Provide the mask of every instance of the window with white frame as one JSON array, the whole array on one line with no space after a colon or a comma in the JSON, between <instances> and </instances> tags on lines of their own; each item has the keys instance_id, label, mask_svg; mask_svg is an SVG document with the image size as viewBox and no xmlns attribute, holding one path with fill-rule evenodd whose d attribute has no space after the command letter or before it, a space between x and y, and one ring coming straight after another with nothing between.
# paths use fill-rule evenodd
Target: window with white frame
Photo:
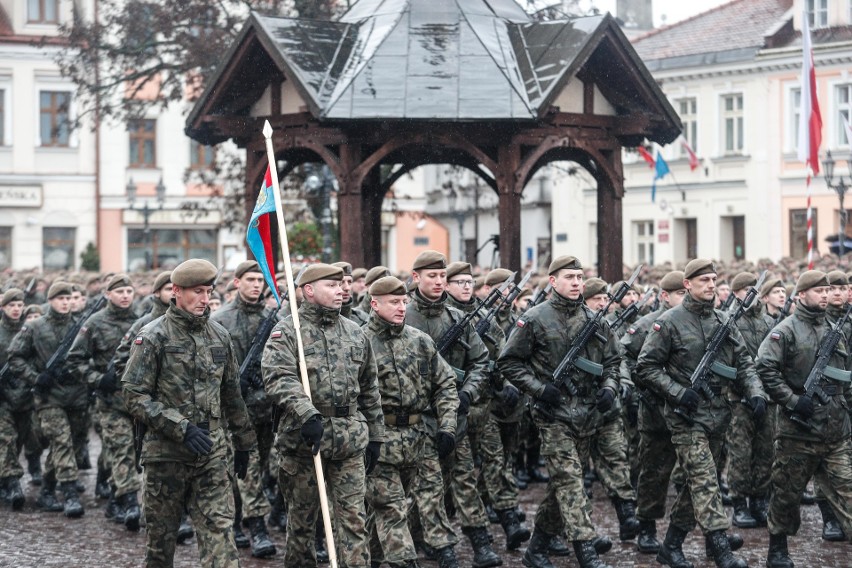
<instances>
[{"instance_id":1,"label":"window with white frame","mask_svg":"<svg viewBox=\"0 0 852 568\"><path fill-rule=\"evenodd\" d=\"M636 248L636 263L642 263L655 264L654 221L644 221L633 221L634 231L634 241Z\"/></svg>"},{"instance_id":2,"label":"window with white frame","mask_svg":"<svg viewBox=\"0 0 852 568\"><path fill-rule=\"evenodd\" d=\"M789 152L796 152L798 149L798 142L800 115L801 97L801 88L797 87L789 89L788 102L788 122L786 130L787 136L785 147Z\"/></svg>"},{"instance_id":3,"label":"window with white frame","mask_svg":"<svg viewBox=\"0 0 852 568\"><path fill-rule=\"evenodd\" d=\"M852 84L841 84L835 86L834 90L835 96L835 135L833 139L835 147L843 146L847 146L851 143L847 138L845 125L852 119Z\"/></svg>"},{"instance_id":4,"label":"window with white frame","mask_svg":"<svg viewBox=\"0 0 852 568\"><path fill-rule=\"evenodd\" d=\"M53 24L58 23L58 0L27 0L27 19L29 23L46 24Z\"/></svg>"},{"instance_id":5,"label":"window with white frame","mask_svg":"<svg viewBox=\"0 0 852 568\"><path fill-rule=\"evenodd\" d=\"M828 27L828 0L807 0L807 11L810 27L815 28Z\"/></svg>"},{"instance_id":6,"label":"window with white frame","mask_svg":"<svg viewBox=\"0 0 852 568\"><path fill-rule=\"evenodd\" d=\"M683 127L683 135L687 142L694 152L698 153L697 140L697 100L694 96L675 100L676 105ZM688 154L681 144L676 144L678 156L682 157Z\"/></svg>"},{"instance_id":7,"label":"window with white frame","mask_svg":"<svg viewBox=\"0 0 852 568\"><path fill-rule=\"evenodd\" d=\"M39 128L40 146L66 147L70 146L70 115L71 91L59 91L41 90L39 94Z\"/></svg>"},{"instance_id":8,"label":"window with white frame","mask_svg":"<svg viewBox=\"0 0 852 568\"><path fill-rule=\"evenodd\" d=\"M723 153L727 155L742 154L744 146L743 96L741 93L724 95L721 97L723 134Z\"/></svg>"}]
</instances>

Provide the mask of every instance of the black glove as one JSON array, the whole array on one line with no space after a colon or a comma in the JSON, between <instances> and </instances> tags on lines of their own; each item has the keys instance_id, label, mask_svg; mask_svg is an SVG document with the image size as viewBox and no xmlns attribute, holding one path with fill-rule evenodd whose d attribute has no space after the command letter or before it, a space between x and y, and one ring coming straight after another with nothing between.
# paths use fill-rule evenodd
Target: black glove
<instances>
[{"instance_id":1,"label":"black glove","mask_svg":"<svg viewBox=\"0 0 852 568\"><path fill-rule=\"evenodd\" d=\"M439 459L443 460L453 452L455 448L455 439L454 435L439 430L436 441Z\"/></svg>"},{"instance_id":2,"label":"black glove","mask_svg":"<svg viewBox=\"0 0 852 568\"><path fill-rule=\"evenodd\" d=\"M547 384L542 392L537 399L551 406L558 406L561 401L561 394L558 388L550 384Z\"/></svg>"},{"instance_id":3,"label":"black glove","mask_svg":"<svg viewBox=\"0 0 852 568\"><path fill-rule=\"evenodd\" d=\"M70 384L76 382L76 377L72 371L68 368L63 368L54 374L56 381L60 384Z\"/></svg>"},{"instance_id":4,"label":"black glove","mask_svg":"<svg viewBox=\"0 0 852 568\"><path fill-rule=\"evenodd\" d=\"M234 454L234 471L238 478L242 480L246 478L248 468L250 451L246 450L236 450Z\"/></svg>"},{"instance_id":5,"label":"black glove","mask_svg":"<svg viewBox=\"0 0 852 568\"><path fill-rule=\"evenodd\" d=\"M248 377L241 374L239 381L240 386L241 394L244 399L247 397L251 383Z\"/></svg>"},{"instance_id":6,"label":"black glove","mask_svg":"<svg viewBox=\"0 0 852 568\"><path fill-rule=\"evenodd\" d=\"M311 450L314 455L317 455L319 451L324 429L321 415L317 414L307 420L301 427L301 435L306 444L311 447Z\"/></svg>"},{"instance_id":7,"label":"black glove","mask_svg":"<svg viewBox=\"0 0 852 568\"><path fill-rule=\"evenodd\" d=\"M114 368L110 369L103 375L98 384L98 389L107 394L113 393L119 390L118 387L116 374Z\"/></svg>"},{"instance_id":8,"label":"black glove","mask_svg":"<svg viewBox=\"0 0 852 568\"><path fill-rule=\"evenodd\" d=\"M638 426L639 406L637 403L632 403L627 405L626 410L627 417L629 425L633 427Z\"/></svg>"},{"instance_id":9,"label":"black glove","mask_svg":"<svg viewBox=\"0 0 852 568\"><path fill-rule=\"evenodd\" d=\"M377 441L370 441L367 446L365 453L365 472L368 476L373 471L378 462L381 449L381 442Z\"/></svg>"},{"instance_id":10,"label":"black glove","mask_svg":"<svg viewBox=\"0 0 852 568\"><path fill-rule=\"evenodd\" d=\"M597 391L596 395L597 403L596 402L597 409L600 413L604 413L608 411L612 408L615 399L615 395L612 389L604 387Z\"/></svg>"},{"instance_id":11,"label":"black glove","mask_svg":"<svg viewBox=\"0 0 852 568\"><path fill-rule=\"evenodd\" d=\"M694 390L690 388L686 388L680 397L679 401L679 405L685 408L690 413L694 413L697 409L701 400L700 395Z\"/></svg>"},{"instance_id":12,"label":"black glove","mask_svg":"<svg viewBox=\"0 0 852 568\"><path fill-rule=\"evenodd\" d=\"M208 431L200 428L191 422L189 422L185 433L183 443L189 450L198 455L208 455L212 449L213 444Z\"/></svg>"},{"instance_id":13,"label":"black glove","mask_svg":"<svg viewBox=\"0 0 852 568\"><path fill-rule=\"evenodd\" d=\"M37 377L35 384L36 389L43 391L47 391L54 386L54 378L52 374L47 371L42 371Z\"/></svg>"},{"instance_id":14,"label":"black glove","mask_svg":"<svg viewBox=\"0 0 852 568\"><path fill-rule=\"evenodd\" d=\"M622 403L626 403L631 400L633 393L633 389L630 384L624 383L620 383L620 396Z\"/></svg>"},{"instance_id":15,"label":"black glove","mask_svg":"<svg viewBox=\"0 0 852 568\"><path fill-rule=\"evenodd\" d=\"M752 409L753 417L757 422L761 422L765 416L767 411L767 406L766 402L763 398L755 396L750 399L749 403Z\"/></svg>"},{"instance_id":16,"label":"black glove","mask_svg":"<svg viewBox=\"0 0 852 568\"><path fill-rule=\"evenodd\" d=\"M459 391L458 395L459 399L458 414L461 415L468 415L471 401L470 395L465 391Z\"/></svg>"},{"instance_id":17,"label":"black glove","mask_svg":"<svg viewBox=\"0 0 852 568\"><path fill-rule=\"evenodd\" d=\"M813 399L807 395L801 395L799 398L793 410L797 414L806 420L813 416L814 412Z\"/></svg>"},{"instance_id":18,"label":"black glove","mask_svg":"<svg viewBox=\"0 0 852 568\"><path fill-rule=\"evenodd\" d=\"M506 384L500 392L500 397L504 406L508 409L514 409L518 404L520 397L519 390L514 385Z\"/></svg>"}]
</instances>

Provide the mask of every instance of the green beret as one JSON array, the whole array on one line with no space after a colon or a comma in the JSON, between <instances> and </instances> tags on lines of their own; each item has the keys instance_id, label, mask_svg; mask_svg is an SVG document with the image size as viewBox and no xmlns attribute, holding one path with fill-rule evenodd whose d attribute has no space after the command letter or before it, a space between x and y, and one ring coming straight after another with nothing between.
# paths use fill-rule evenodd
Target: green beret
<instances>
[{"instance_id":1,"label":"green beret","mask_svg":"<svg viewBox=\"0 0 852 568\"><path fill-rule=\"evenodd\" d=\"M585 281L585 286L583 292L583 298L586 299L590 298L599 294L606 293L608 288L607 282L600 278L594 277Z\"/></svg>"},{"instance_id":2,"label":"green beret","mask_svg":"<svg viewBox=\"0 0 852 568\"><path fill-rule=\"evenodd\" d=\"M63 295L72 295L72 286L69 282L56 281L49 288L47 296L48 300L50 300L58 296Z\"/></svg>"},{"instance_id":3,"label":"green beret","mask_svg":"<svg viewBox=\"0 0 852 568\"><path fill-rule=\"evenodd\" d=\"M516 299L526 298L524 297L532 296L532 290L528 288L524 288L519 294Z\"/></svg>"},{"instance_id":4,"label":"green beret","mask_svg":"<svg viewBox=\"0 0 852 568\"><path fill-rule=\"evenodd\" d=\"M798 293L797 289L796 289L795 285L792 284L788 284L785 286L786 294L789 297L793 295Z\"/></svg>"},{"instance_id":5,"label":"green beret","mask_svg":"<svg viewBox=\"0 0 852 568\"><path fill-rule=\"evenodd\" d=\"M11 288L2 295L2 299L0 301L0 307L6 306L8 304L12 302L19 301L24 302L24 293L21 289L17 288Z\"/></svg>"},{"instance_id":6,"label":"green beret","mask_svg":"<svg viewBox=\"0 0 852 568\"><path fill-rule=\"evenodd\" d=\"M447 266L447 278L448 280L453 277L460 274L467 274L472 276L472 268L470 264L466 262L457 261L452 263Z\"/></svg>"},{"instance_id":7,"label":"green beret","mask_svg":"<svg viewBox=\"0 0 852 568\"><path fill-rule=\"evenodd\" d=\"M321 280L333 280L342 281L343 277L343 270L338 267L322 263L318 263L308 266L301 274L296 285L303 286Z\"/></svg>"},{"instance_id":8,"label":"green beret","mask_svg":"<svg viewBox=\"0 0 852 568\"><path fill-rule=\"evenodd\" d=\"M240 263L236 268L234 275L235 278L241 278L245 273L249 272L253 272L262 273L262 272L258 263L256 260L247 260Z\"/></svg>"},{"instance_id":9,"label":"green beret","mask_svg":"<svg viewBox=\"0 0 852 568\"><path fill-rule=\"evenodd\" d=\"M696 277L710 273L715 273L717 272L714 264L712 260L704 259L692 259L686 266L684 270L684 278L688 280Z\"/></svg>"},{"instance_id":10,"label":"green beret","mask_svg":"<svg viewBox=\"0 0 852 568\"><path fill-rule=\"evenodd\" d=\"M775 278L765 281L759 292L759 297L764 297L768 295L774 288L781 288L786 290L783 281L779 278Z\"/></svg>"},{"instance_id":11,"label":"green beret","mask_svg":"<svg viewBox=\"0 0 852 568\"><path fill-rule=\"evenodd\" d=\"M369 291L370 296L373 297L387 295L403 296L407 294L407 290L405 284L399 279L393 276L386 276L379 279L370 286Z\"/></svg>"},{"instance_id":12,"label":"green beret","mask_svg":"<svg viewBox=\"0 0 852 568\"><path fill-rule=\"evenodd\" d=\"M356 268L352 270L352 274L353 280L357 280L365 277L367 273L367 269L363 268Z\"/></svg>"},{"instance_id":13,"label":"green beret","mask_svg":"<svg viewBox=\"0 0 852 568\"><path fill-rule=\"evenodd\" d=\"M673 271L666 274L660 281L660 287L662 291L673 292L684 289L684 273L681 271Z\"/></svg>"},{"instance_id":14,"label":"green beret","mask_svg":"<svg viewBox=\"0 0 852 568\"><path fill-rule=\"evenodd\" d=\"M153 283L152 288L153 292L157 292L164 286L171 281L171 271L164 271L159 274L155 279Z\"/></svg>"},{"instance_id":15,"label":"green beret","mask_svg":"<svg viewBox=\"0 0 852 568\"><path fill-rule=\"evenodd\" d=\"M827 275L827 279L830 285L841 286L849 284L849 280L844 272L839 270L832 270Z\"/></svg>"},{"instance_id":16,"label":"green beret","mask_svg":"<svg viewBox=\"0 0 852 568\"><path fill-rule=\"evenodd\" d=\"M748 272L741 272L735 276L731 282L731 290L734 292L756 285L757 281L757 277L753 274Z\"/></svg>"},{"instance_id":17,"label":"green beret","mask_svg":"<svg viewBox=\"0 0 852 568\"><path fill-rule=\"evenodd\" d=\"M226 293L231 292L237 289L237 287L231 279L227 284L225 289Z\"/></svg>"},{"instance_id":18,"label":"green beret","mask_svg":"<svg viewBox=\"0 0 852 568\"><path fill-rule=\"evenodd\" d=\"M43 314L44 312L41 306L37 304L31 304L24 309L23 316L25 318L30 315L34 313Z\"/></svg>"},{"instance_id":19,"label":"green beret","mask_svg":"<svg viewBox=\"0 0 852 568\"><path fill-rule=\"evenodd\" d=\"M485 276L484 281L485 285L492 286L499 285L506 281L506 279L512 276L512 271L502 268L498 268L491 271Z\"/></svg>"},{"instance_id":20,"label":"green beret","mask_svg":"<svg viewBox=\"0 0 852 568\"><path fill-rule=\"evenodd\" d=\"M217 275L217 267L208 261L203 259L190 259L180 264L172 270L171 280L173 284L182 288L187 288L200 285L207 286L212 285Z\"/></svg>"},{"instance_id":21,"label":"green beret","mask_svg":"<svg viewBox=\"0 0 852 568\"><path fill-rule=\"evenodd\" d=\"M582 266L579 260L573 256L566 255L557 258L551 262L547 274L552 275L562 269L569 269L582 270Z\"/></svg>"},{"instance_id":22,"label":"green beret","mask_svg":"<svg viewBox=\"0 0 852 568\"><path fill-rule=\"evenodd\" d=\"M474 290L478 290L484 286L485 284L485 276L481 275L474 278Z\"/></svg>"},{"instance_id":23,"label":"green beret","mask_svg":"<svg viewBox=\"0 0 852 568\"><path fill-rule=\"evenodd\" d=\"M111 291L118 288L125 287L133 287L133 283L127 274L119 273L112 276L107 284L106 289L107 291Z\"/></svg>"},{"instance_id":24,"label":"green beret","mask_svg":"<svg viewBox=\"0 0 852 568\"><path fill-rule=\"evenodd\" d=\"M344 261L340 261L331 264L331 266L337 267L343 269L343 276L353 276L353 281L354 279L352 265L349 263Z\"/></svg>"},{"instance_id":25,"label":"green beret","mask_svg":"<svg viewBox=\"0 0 852 568\"><path fill-rule=\"evenodd\" d=\"M413 271L428 269L444 269L447 265L446 257L439 252L432 250L428 250L419 254L415 260L412 269Z\"/></svg>"},{"instance_id":26,"label":"green beret","mask_svg":"<svg viewBox=\"0 0 852 568\"><path fill-rule=\"evenodd\" d=\"M390 270L384 266L377 266L372 268L366 273L365 278L365 283L368 287L377 280L385 276L390 276L391 274Z\"/></svg>"},{"instance_id":27,"label":"green beret","mask_svg":"<svg viewBox=\"0 0 852 568\"><path fill-rule=\"evenodd\" d=\"M816 270L809 270L803 273L802 273L797 282L796 287L797 292L803 292L815 287L825 286L829 286L828 278L824 272Z\"/></svg>"}]
</instances>

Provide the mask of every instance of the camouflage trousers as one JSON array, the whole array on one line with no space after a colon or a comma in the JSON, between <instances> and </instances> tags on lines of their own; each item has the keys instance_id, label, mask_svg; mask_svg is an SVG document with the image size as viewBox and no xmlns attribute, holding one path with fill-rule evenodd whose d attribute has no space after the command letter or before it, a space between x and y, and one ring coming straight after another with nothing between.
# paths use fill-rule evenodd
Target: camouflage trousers
<instances>
[{"instance_id":1,"label":"camouflage trousers","mask_svg":"<svg viewBox=\"0 0 852 568\"><path fill-rule=\"evenodd\" d=\"M732 407L732 421L727 435L728 459L727 481L730 486L730 497L759 497L768 496L770 487L770 475L774 453L774 417L776 412L774 404L769 405L764 419L759 424L755 421L751 408L746 404L735 402Z\"/></svg>"},{"instance_id":2,"label":"camouflage trousers","mask_svg":"<svg viewBox=\"0 0 852 568\"><path fill-rule=\"evenodd\" d=\"M638 424L631 424L629 416L629 407L633 407L633 412L639 412L635 407L639 404L633 401L629 401L623 404L622 411L622 418L624 429L624 436L626 444L627 463L629 464L631 482L638 478L640 467L640 459L639 455L640 435Z\"/></svg>"},{"instance_id":3,"label":"camouflage trousers","mask_svg":"<svg viewBox=\"0 0 852 568\"><path fill-rule=\"evenodd\" d=\"M3 404L0 408L0 479L7 477L13 477L20 478L24 473L19 461L19 457L22 448L27 456L39 456L41 452L41 447L35 422L35 415L32 409L16 412L12 411Z\"/></svg>"},{"instance_id":4,"label":"camouflage trousers","mask_svg":"<svg viewBox=\"0 0 852 568\"><path fill-rule=\"evenodd\" d=\"M84 432L88 426L88 413L84 410L48 406L38 409L38 417L42 433L49 442L49 452L46 460L45 477L49 478L53 477L59 482L76 481L78 477L78 470L75 455L76 451L75 442L81 439L80 432Z\"/></svg>"},{"instance_id":5,"label":"camouflage trousers","mask_svg":"<svg viewBox=\"0 0 852 568\"><path fill-rule=\"evenodd\" d=\"M254 423L258 443L257 449L250 452L247 474L244 480L237 479L237 485L241 498L243 519L266 516L271 510L271 505L265 494L263 485L264 473L269 466L270 453L274 440L274 435L271 422Z\"/></svg>"},{"instance_id":6,"label":"camouflage trousers","mask_svg":"<svg viewBox=\"0 0 852 568\"><path fill-rule=\"evenodd\" d=\"M111 482L115 491L115 498L120 497L128 493L137 492L141 489L141 482L135 466L134 427L133 421L129 414L110 408L98 409L98 420L101 426L102 451L105 455L105 464L111 473Z\"/></svg>"},{"instance_id":7,"label":"camouflage trousers","mask_svg":"<svg viewBox=\"0 0 852 568\"><path fill-rule=\"evenodd\" d=\"M467 435L457 441L455 451L441 464L445 493L449 495L455 504L457 516L462 528L487 527L489 523L484 504L477 489L477 474L475 468L470 440Z\"/></svg>"},{"instance_id":8,"label":"camouflage trousers","mask_svg":"<svg viewBox=\"0 0 852 568\"><path fill-rule=\"evenodd\" d=\"M181 518L186 507L190 515L196 532L201 567L239 568L239 558L232 530L235 509L232 487L234 482L225 455L219 452L220 456L208 459L200 458L194 465L174 462L146 462L144 473L144 495L143 504L147 526L146 568L173 568L177 534Z\"/></svg>"},{"instance_id":9,"label":"camouflage trousers","mask_svg":"<svg viewBox=\"0 0 852 568\"><path fill-rule=\"evenodd\" d=\"M565 534L569 541L590 540L596 535L591 519L591 507L583 487L583 470L577 445L589 445L589 441L585 439L576 439L564 423L536 421L541 438L541 447L550 477L544 498L536 513L535 528L551 535Z\"/></svg>"},{"instance_id":10,"label":"camouflage trousers","mask_svg":"<svg viewBox=\"0 0 852 568\"><path fill-rule=\"evenodd\" d=\"M709 437L703 432L687 431L673 434L672 439L679 464L684 474L685 482L678 493L672 508L670 518L673 524L687 531L691 531L697 522L705 534L718 530L727 530L730 526L728 517L723 507L717 476L717 463L721 456L724 438L720 437Z\"/></svg>"},{"instance_id":11,"label":"camouflage trousers","mask_svg":"<svg viewBox=\"0 0 852 568\"><path fill-rule=\"evenodd\" d=\"M640 463L637 485L637 517L641 520L657 520L665 517L667 493L673 470L677 463L677 456L671 440L671 434L660 411L660 407L653 403L647 403L642 400L639 409L639 425L640 441L638 452Z\"/></svg>"},{"instance_id":12,"label":"camouflage trousers","mask_svg":"<svg viewBox=\"0 0 852 568\"><path fill-rule=\"evenodd\" d=\"M832 443L797 440L789 438L778 438L775 443L775 459L772 467L771 480L772 488L769 506L768 525L770 534L796 535L801 523L800 506L801 494L811 477L816 475L824 480L823 490L848 539L852 533L852 441L847 439Z\"/></svg>"},{"instance_id":13,"label":"camouflage trousers","mask_svg":"<svg viewBox=\"0 0 852 568\"><path fill-rule=\"evenodd\" d=\"M484 487L484 491L492 507L497 511L516 507L518 503L518 491L511 469L512 465L509 454L504 449L503 439L512 435L509 430L516 433L518 424L510 424L506 425L499 423L491 413L486 410L484 415L473 420L469 421L469 438L472 450L481 462L479 487Z\"/></svg>"},{"instance_id":14,"label":"camouflage trousers","mask_svg":"<svg viewBox=\"0 0 852 568\"><path fill-rule=\"evenodd\" d=\"M591 459L598 477L607 492L609 497L632 501L636 499L635 492L630 481L630 470L627 458L627 445L625 440L621 416L617 415L614 419L608 421L591 437L582 438L577 440L577 448L582 464L587 464Z\"/></svg>"},{"instance_id":15,"label":"camouflage trousers","mask_svg":"<svg viewBox=\"0 0 852 568\"><path fill-rule=\"evenodd\" d=\"M323 459L322 463L326 486L339 565L350 568L370 566L369 536L366 527L365 494L366 490L364 456L359 454L352 457L340 460ZM284 565L290 568L317 567L316 553L314 542L320 509L317 481L312 457L288 455L281 455L279 462L279 485L288 506L287 538Z\"/></svg>"},{"instance_id":16,"label":"camouflage trousers","mask_svg":"<svg viewBox=\"0 0 852 568\"><path fill-rule=\"evenodd\" d=\"M403 565L410 560L416 560L417 554L408 524L409 508L408 501L412 495L417 482L418 470L422 462L425 432L415 427L402 427L386 426L386 440L383 445L378 464L366 479L366 500L368 508L368 524L372 538L372 562L376 564L384 562L390 565Z\"/></svg>"},{"instance_id":17,"label":"camouflage trousers","mask_svg":"<svg viewBox=\"0 0 852 568\"><path fill-rule=\"evenodd\" d=\"M457 544L458 539L448 519L445 507L445 495L441 464L438 458L434 436L426 435L423 441L423 456L418 468L418 474L416 482L416 489L413 495L414 506L409 517L412 534L416 535L432 548L439 549Z\"/></svg>"}]
</instances>

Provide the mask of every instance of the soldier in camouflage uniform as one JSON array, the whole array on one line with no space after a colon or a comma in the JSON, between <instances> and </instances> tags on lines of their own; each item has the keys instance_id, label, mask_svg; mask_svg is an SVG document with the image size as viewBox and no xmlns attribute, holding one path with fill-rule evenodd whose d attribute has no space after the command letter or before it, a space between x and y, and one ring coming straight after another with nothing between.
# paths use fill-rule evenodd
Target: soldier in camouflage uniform
<instances>
[{"instance_id":1,"label":"soldier in camouflage uniform","mask_svg":"<svg viewBox=\"0 0 852 568\"><path fill-rule=\"evenodd\" d=\"M643 553L658 553L660 544L656 537L656 521L664 517L669 484L677 459L670 432L663 416L664 400L656 395L641 379L634 370L643 344L653 324L662 313L681 304L686 294L683 271L674 271L665 275L660 282L660 307L658 311L647 314L628 327L620 341L623 351L622 373L629 373L636 385L639 399L638 430L641 436L638 451L640 466L637 482L637 518L640 525L637 543L638 550Z\"/></svg>"},{"instance_id":2,"label":"soldier in camouflage uniform","mask_svg":"<svg viewBox=\"0 0 852 568\"><path fill-rule=\"evenodd\" d=\"M343 280L341 286L343 294L343 303L341 307L341 315L353 321L360 326L364 326L369 321L369 312L362 311L357 305L355 299L352 293L352 284L353 280L352 271L352 264L342 261L331 264L334 266L341 268L344 273Z\"/></svg>"},{"instance_id":3,"label":"soldier in camouflage uniform","mask_svg":"<svg viewBox=\"0 0 852 568\"><path fill-rule=\"evenodd\" d=\"M144 501L147 523L146 567L172 567L178 528L187 505L197 532L200 561L202 566L239 567L239 559L232 532L234 519L233 474L228 463L228 427L234 446L234 469L238 477L245 477L250 453L257 443L239 387L238 366L227 330L209 319L208 304L217 269L206 260L191 259L177 266L171 274L175 297L165 315L144 326L134 340L121 384L128 409L135 419L147 426L140 459L145 468Z\"/></svg>"},{"instance_id":4,"label":"soldier in camouflage uniform","mask_svg":"<svg viewBox=\"0 0 852 568\"><path fill-rule=\"evenodd\" d=\"M447 521L444 506L444 478L448 483L447 491L454 501L462 529L471 542L474 552L474 567L498 566L502 561L491 548L488 532L489 521L476 486L476 476L470 442L467 436L461 436L456 439L455 449L444 459L439 459L438 450L434 441L428 440L425 446L418 487L415 496L426 544L437 550L439 566L443 568L457 566L453 545L458 542ZM407 309L406 324L427 333L437 344L449 329L464 318L463 314L447 304L446 281L446 258L436 251L425 251L416 257L412 270L412 278L417 286ZM488 361L488 350L470 324L462 333L461 339L443 357L454 369L459 397L458 415L467 417L472 404L476 404L482 395Z\"/></svg>"},{"instance_id":5,"label":"soldier in camouflage uniform","mask_svg":"<svg viewBox=\"0 0 852 568\"><path fill-rule=\"evenodd\" d=\"M355 306L360 306L363 296L367 291L367 287L365 279L367 273L367 269L361 267L352 269L352 278L353 278L351 294L352 294L353 300Z\"/></svg>"},{"instance_id":6,"label":"soldier in camouflage uniform","mask_svg":"<svg viewBox=\"0 0 852 568\"><path fill-rule=\"evenodd\" d=\"M240 376L240 385L257 439L257 450L250 453L247 478L238 481L236 489L240 498L237 504L242 510L237 510L235 531L237 538L244 537L240 528L240 520L250 530L252 555L261 558L273 556L277 552L274 544L269 538L264 517L272 511L263 489L263 472L268 468L269 454L274 441L272 407L263 387L262 378L259 373L256 377ZM264 285L264 276L256 260L247 260L237 266L234 273L235 298L211 316L210 320L222 325L229 331L238 363L242 365L252 345L258 328L263 320L271 316L275 318L275 310L266 308L261 296Z\"/></svg>"},{"instance_id":7,"label":"soldier in camouflage uniform","mask_svg":"<svg viewBox=\"0 0 852 568\"><path fill-rule=\"evenodd\" d=\"M342 269L325 264L308 266L298 279L304 298L298 314L304 348L305 370L310 384L311 398L305 393L300 376L296 334L292 315L278 323L272 332L264 350L262 366L267 395L282 413L276 439L279 456L279 483L288 505L287 542L284 563L288 566L317 566L314 539L319 509L318 488L312 455L320 454L329 496L330 512L334 522L334 535L341 566L365 568L370 565L369 537L365 524L365 477L377 464L384 435L384 427L375 360L369 341L357 324L340 316Z\"/></svg>"},{"instance_id":8,"label":"soldier in camouflage uniform","mask_svg":"<svg viewBox=\"0 0 852 568\"><path fill-rule=\"evenodd\" d=\"M412 495L423 456L423 449L426 438L435 439L438 444L451 444L455 433L458 398L455 385L455 375L449 365L438 354L434 343L428 335L404 323L407 300L407 291L403 282L391 276L378 279L370 288L372 315L364 330L371 344L377 363L379 387L384 415L386 440L376 468L367 478L366 500L371 510L374 536L381 546L381 556L373 555L373 565L385 562L392 567L416 567L417 554L408 526L408 500Z\"/></svg>"},{"instance_id":9,"label":"soldier in camouflage uniform","mask_svg":"<svg viewBox=\"0 0 852 568\"><path fill-rule=\"evenodd\" d=\"M74 440L80 440L88 425L87 416L89 387L72 373L67 366L54 373L45 371L46 364L74 324L70 311L71 284L58 281L53 283L48 291L49 308L46 315L24 326L14 339L9 351L10 369L14 376L36 388L36 408L42 433L48 441L50 450L47 457L44 481L38 505L49 511L62 511L70 518L77 518L85 513L77 494L78 469L75 457ZM58 482L65 499L64 507L58 504L54 493Z\"/></svg>"},{"instance_id":10,"label":"soldier in camouflage uniform","mask_svg":"<svg viewBox=\"0 0 852 568\"><path fill-rule=\"evenodd\" d=\"M580 261L572 256L562 256L552 262L548 271L553 293L549 300L531 309L519 318L498 360L498 368L503 375L535 400L532 415L542 437L542 453L545 457L550 477L545 497L536 514L534 533L523 558L523 565L534 568L549 568L548 546L552 538L564 531L571 540L581 568L605 568L591 542L596 533L590 517L591 507L584 490L579 448L600 430L602 414L611 409L618 390L619 351L609 328L603 325L598 331L607 338L605 343L593 338L582 350L583 366L590 369L599 369L599 373L578 370L570 376L577 390L577 396L570 396L564 384L554 385L552 376L575 337L591 316L582 296L584 284L584 272Z\"/></svg>"},{"instance_id":11,"label":"soldier in camouflage uniform","mask_svg":"<svg viewBox=\"0 0 852 568\"><path fill-rule=\"evenodd\" d=\"M471 406L468 418L468 433L473 453L479 456L482 480L493 508L498 516L507 538L507 550L514 550L530 538L529 530L521 526L517 516L518 492L511 470L511 461L504 451L503 442L503 430L491 412L492 408L506 408L510 412L518 410L520 394L515 386L501 378L495 367L496 359L505 344L505 336L501 328L492 320L482 337L489 354L488 370L479 401ZM472 298L474 281L470 263L454 262L447 266L447 304L467 314L477 308L478 300ZM501 284L514 275L506 269L497 269L488 274L495 286ZM479 318L485 317L486 311L480 311ZM512 288L507 288L503 294L508 294ZM493 280L502 278L499 283Z\"/></svg>"},{"instance_id":12,"label":"soldier in camouflage uniform","mask_svg":"<svg viewBox=\"0 0 852 568\"><path fill-rule=\"evenodd\" d=\"M800 276L797 283L798 299L796 312L772 329L758 350L757 366L768 393L779 406L768 520L770 540L766 567L771 568L790 568L794 566L787 549L787 537L797 533L800 525L800 497L810 478L819 471L823 471L828 485L823 489L846 534L852 534L852 447L849 409L852 404L850 373L846 368L848 360L843 337L830 358L818 385L829 401L824 405L818 397L805 394L804 384L815 363L818 349L830 326L826 320L829 292L829 282L824 272L807 271ZM802 425L793 418L806 423Z\"/></svg>"},{"instance_id":13,"label":"soldier in camouflage uniform","mask_svg":"<svg viewBox=\"0 0 852 568\"><path fill-rule=\"evenodd\" d=\"M364 278L365 285L367 289L376 281L380 278L391 275L390 270L384 266L376 266L367 271ZM360 302L357 306L363 313L369 313L371 308L370 303L371 298L369 292L365 292L361 297Z\"/></svg>"},{"instance_id":14,"label":"soldier in camouflage uniform","mask_svg":"<svg viewBox=\"0 0 852 568\"><path fill-rule=\"evenodd\" d=\"M125 407L114 362L115 353L123 335L128 331L137 318L132 310L134 287L126 274L115 274L106 285L107 307L89 317L80 330L68 355L66 366L77 376L78 380L97 392L97 418L101 426L102 452L106 454L105 463L111 471L113 497L124 510L124 523L127 529L133 531L139 530L141 514L138 499L138 492L142 487L136 471L133 422Z\"/></svg>"},{"instance_id":15,"label":"soldier in camouflage uniform","mask_svg":"<svg viewBox=\"0 0 852 568\"><path fill-rule=\"evenodd\" d=\"M765 312L774 321L778 316L786 302L787 296L786 288L782 280L776 278L764 284L760 292L761 300L765 307ZM768 286L771 282L772 286Z\"/></svg>"},{"instance_id":16,"label":"soldier in camouflage uniform","mask_svg":"<svg viewBox=\"0 0 852 568\"><path fill-rule=\"evenodd\" d=\"M717 476L717 465L731 417L729 390L734 387L747 398L756 419L761 421L766 411L766 396L739 331L732 328L729 340L719 349L713 371L709 377L709 387L714 395L708 400L691 388L690 377L705 353L707 344L726 316L714 308L715 298L716 270L711 260L695 259L688 263L684 272L684 285L688 292L682 304L660 315L653 325L642 347L636 366L636 372L641 381L666 401L664 415L680 465L686 474L686 483L679 492L671 511L669 529L656 559L671 567L689 566L682 552L683 539L698 521L705 535L707 548L719 568L744 568L748 563L733 555L726 533L730 523L723 507ZM687 419L676 411L684 412L691 417Z\"/></svg>"}]
</instances>

